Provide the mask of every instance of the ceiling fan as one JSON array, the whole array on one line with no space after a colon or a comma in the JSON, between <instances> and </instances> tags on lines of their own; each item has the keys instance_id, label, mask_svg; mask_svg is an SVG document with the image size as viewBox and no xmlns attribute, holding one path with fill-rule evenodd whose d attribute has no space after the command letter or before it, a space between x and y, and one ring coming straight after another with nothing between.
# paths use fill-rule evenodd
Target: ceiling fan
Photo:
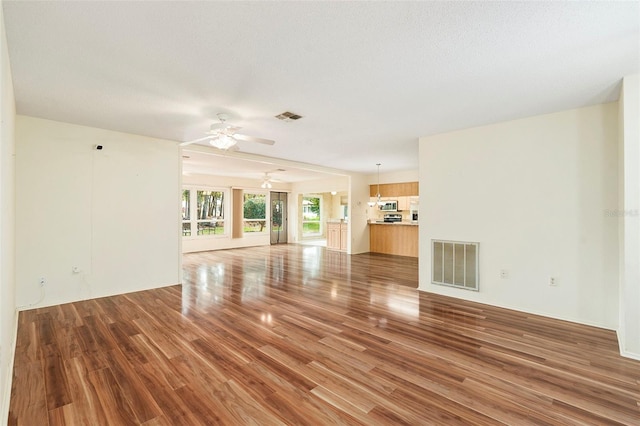
<instances>
[{"instance_id":1,"label":"ceiling fan","mask_svg":"<svg viewBox=\"0 0 640 426\"><path fill-rule=\"evenodd\" d=\"M261 185L261 188L265 188L269 189L272 188L272 183L282 182L281 180L275 179L270 175L270 172L265 172L264 175L263 181ZM281 169L280 169L276 171L285 171Z\"/></svg>"},{"instance_id":2,"label":"ceiling fan","mask_svg":"<svg viewBox=\"0 0 640 426\"><path fill-rule=\"evenodd\" d=\"M211 145L222 150L227 150L235 146L238 141L243 141L254 142L269 145L273 145L276 143L272 140L254 137L236 133L241 127L231 125L226 122L228 118L227 114L219 113L216 115L221 122L212 124L209 131L207 132L207 136L190 141L182 142L179 146L184 146L203 141L208 140Z\"/></svg>"}]
</instances>

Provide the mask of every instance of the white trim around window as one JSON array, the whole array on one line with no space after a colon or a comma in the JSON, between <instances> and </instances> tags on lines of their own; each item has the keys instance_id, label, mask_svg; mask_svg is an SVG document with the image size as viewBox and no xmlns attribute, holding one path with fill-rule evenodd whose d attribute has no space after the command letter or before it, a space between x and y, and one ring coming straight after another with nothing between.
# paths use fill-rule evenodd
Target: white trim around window
<instances>
[{"instance_id":1,"label":"white trim around window","mask_svg":"<svg viewBox=\"0 0 640 426\"><path fill-rule=\"evenodd\" d=\"M230 217L230 191L228 188L193 186L184 186L182 194L182 232L183 238L196 239L206 238L227 237L230 235L230 226L231 222L228 218Z\"/></svg>"}]
</instances>

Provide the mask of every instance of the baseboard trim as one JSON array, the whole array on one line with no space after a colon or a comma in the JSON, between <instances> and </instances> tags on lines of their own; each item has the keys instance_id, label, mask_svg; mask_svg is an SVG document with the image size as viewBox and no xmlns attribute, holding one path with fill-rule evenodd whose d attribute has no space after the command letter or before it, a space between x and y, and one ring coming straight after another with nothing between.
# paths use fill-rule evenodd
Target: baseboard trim
<instances>
[{"instance_id":1,"label":"baseboard trim","mask_svg":"<svg viewBox=\"0 0 640 426\"><path fill-rule=\"evenodd\" d=\"M626 351L623 344L624 340L624 333L620 330L616 330L617 337L618 339L619 349L620 355L626 358L630 358L631 359L640 361L640 354L635 353Z\"/></svg>"},{"instance_id":2,"label":"baseboard trim","mask_svg":"<svg viewBox=\"0 0 640 426\"><path fill-rule=\"evenodd\" d=\"M635 360L640 361L640 354L633 353L625 351L621 351L620 353L623 357Z\"/></svg>"},{"instance_id":3,"label":"baseboard trim","mask_svg":"<svg viewBox=\"0 0 640 426\"><path fill-rule=\"evenodd\" d=\"M418 287L417 290L438 295L459 299L470 302L492 306L500 308L507 309L524 313L573 323L614 331L618 330L614 327L593 322L566 316L561 316L542 311L504 304L495 303L466 297L462 297L462 295L451 294L451 292L441 291L432 291L430 288ZM478 292L466 291L469 293L478 294ZM465 290L455 289L454 290L465 292Z\"/></svg>"}]
</instances>

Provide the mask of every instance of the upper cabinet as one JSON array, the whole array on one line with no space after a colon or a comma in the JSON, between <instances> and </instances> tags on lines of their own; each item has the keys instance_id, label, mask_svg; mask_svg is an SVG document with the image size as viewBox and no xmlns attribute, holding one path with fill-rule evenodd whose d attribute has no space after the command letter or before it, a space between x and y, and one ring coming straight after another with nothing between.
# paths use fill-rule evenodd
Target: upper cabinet
<instances>
[{"instance_id":1,"label":"upper cabinet","mask_svg":"<svg viewBox=\"0 0 640 426\"><path fill-rule=\"evenodd\" d=\"M397 183L381 184L379 185L381 197L394 197L415 196L419 195L419 182L406 182L404 183ZM376 197L378 190L378 186L378 184L370 185L370 197Z\"/></svg>"}]
</instances>

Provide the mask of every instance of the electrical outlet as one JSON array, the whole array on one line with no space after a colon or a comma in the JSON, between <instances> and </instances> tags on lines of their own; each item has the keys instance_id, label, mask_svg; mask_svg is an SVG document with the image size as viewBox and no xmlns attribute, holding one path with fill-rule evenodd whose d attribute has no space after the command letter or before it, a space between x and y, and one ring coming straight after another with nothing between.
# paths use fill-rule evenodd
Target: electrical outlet
<instances>
[{"instance_id":1,"label":"electrical outlet","mask_svg":"<svg viewBox=\"0 0 640 426\"><path fill-rule=\"evenodd\" d=\"M45 283L46 282L44 277L41 277L39 280L39 285L42 287L44 287Z\"/></svg>"},{"instance_id":2,"label":"electrical outlet","mask_svg":"<svg viewBox=\"0 0 640 426\"><path fill-rule=\"evenodd\" d=\"M557 280L558 279L554 277L550 277L549 280L549 285L552 286L556 286L558 285Z\"/></svg>"},{"instance_id":3,"label":"electrical outlet","mask_svg":"<svg viewBox=\"0 0 640 426\"><path fill-rule=\"evenodd\" d=\"M508 279L509 277L509 275L508 270L504 269L501 269L500 272L500 278L503 279Z\"/></svg>"}]
</instances>

